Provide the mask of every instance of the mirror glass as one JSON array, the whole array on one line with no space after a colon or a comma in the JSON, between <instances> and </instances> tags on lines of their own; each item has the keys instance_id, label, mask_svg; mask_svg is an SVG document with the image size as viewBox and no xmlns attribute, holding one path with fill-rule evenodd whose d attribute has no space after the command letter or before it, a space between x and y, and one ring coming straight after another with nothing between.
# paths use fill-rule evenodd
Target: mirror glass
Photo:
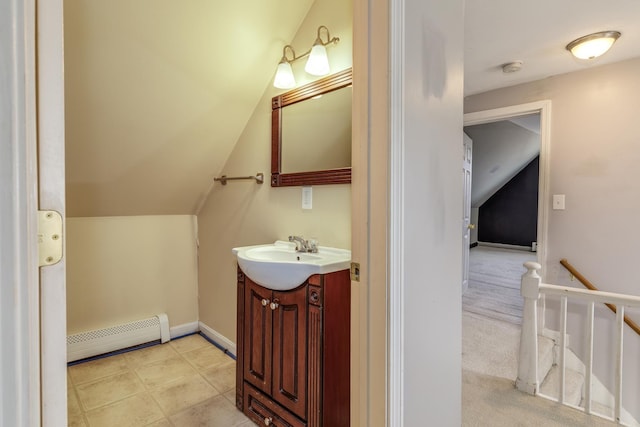
<instances>
[{"instance_id":1,"label":"mirror glass","mask_svg":"<svg viewBox=\"0 0 640 427\"><path fill-rule=\"evenodd\" d=\"M352 70L348 69L341 72L331 75L272 98L272 186L285 186L351 183L351 162Z\"/></svg>"},{"instance_id":2,"label":"mirror glass","mask_svg":"<svg viewBox=\"0 0 640 427\"><path fill-rule=\"evenodd\" d=\"M348 86L283 108L282 112L281 173L287 173L324 170L351 167L351 119L352 87Z\"/></svg>"}]
</instances>

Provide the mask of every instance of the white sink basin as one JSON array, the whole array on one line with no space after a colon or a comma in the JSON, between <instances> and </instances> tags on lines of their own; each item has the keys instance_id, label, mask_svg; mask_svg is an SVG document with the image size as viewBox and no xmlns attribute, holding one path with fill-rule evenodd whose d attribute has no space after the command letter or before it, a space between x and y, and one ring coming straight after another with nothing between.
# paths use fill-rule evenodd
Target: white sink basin
<instances>
[{"instance_id":1,"label":"white sink basin","mask_svg":"<svg viewBox=\"0 0 640 427\"><path fill-rule=\"evenodd\" d=\"M294 243L282 241L270 244L233 248L233 252L237 257L238 263L243 272L252 280L260 285L273 290L288 290L296 288L312 275L317 274L325 274L350 268L351 251L342 249L319 246L317 253L304 253L296 252Z\"/></svg>"}]
</instances>

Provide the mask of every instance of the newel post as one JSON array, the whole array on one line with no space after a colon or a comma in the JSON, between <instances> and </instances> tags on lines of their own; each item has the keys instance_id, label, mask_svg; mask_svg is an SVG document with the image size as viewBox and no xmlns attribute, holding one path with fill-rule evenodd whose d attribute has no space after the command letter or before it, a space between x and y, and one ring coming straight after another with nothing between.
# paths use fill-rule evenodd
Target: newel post
<instances>
[{"instance_id":1,"label":"newel post","mask_svg":"<svg viewBox=\"0 0 640 427\"><path fill-rule=\"evenodd\" d=\"M541 269L541 265L535 262L527 262L523 264L528 271L522 276L521 283L521 294L524 298L523 316L521 332L518 367L518 376L516 382L517 389L532 395L536 395L538 391L538 368L537 361L538 357L537 326L537 304L539 296L539 286L541 282L541 278L537 271Z\"/></svg>"}]
</instances>

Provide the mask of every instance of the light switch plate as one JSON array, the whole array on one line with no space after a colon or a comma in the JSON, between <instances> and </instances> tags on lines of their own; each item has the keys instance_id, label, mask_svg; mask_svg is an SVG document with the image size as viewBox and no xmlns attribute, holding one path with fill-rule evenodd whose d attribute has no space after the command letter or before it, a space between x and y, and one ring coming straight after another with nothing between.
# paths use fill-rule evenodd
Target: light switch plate
<instances>
[{"instance_id":1,"label":"light switch plate","mask_svg":"<svg viewBox=\"0 0 640 427\"><path fill-rule=\"evenodd\" d=\"M312 187L308 186L306 187L302 187L302 209L307 210L311 210L312 208Z\"/></svg>"},{"instance_id":2,"label":"light switch plate","mask_svg":"<svg viewBox=\"0 0 640 427\"><path fill-rule=\"evenodd\" d=\"M555 194L557 195L553 195L553 202L552 206L553 210L564 210L565 208L565 195L563 194Z\"/></svg>"}]
</instances>

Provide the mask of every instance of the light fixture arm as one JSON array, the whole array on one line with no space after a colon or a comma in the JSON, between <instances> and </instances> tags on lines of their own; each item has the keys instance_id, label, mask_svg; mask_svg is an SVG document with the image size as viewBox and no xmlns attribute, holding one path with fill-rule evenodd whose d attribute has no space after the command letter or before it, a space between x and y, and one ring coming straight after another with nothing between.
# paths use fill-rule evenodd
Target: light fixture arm
<instances>
[{"instance_id":1,"label":"light fixture arm","mask_svg":"<svg viewBox=\"0 0 640 427\"><path fill-rule=\"evenodd\" d=\"M282 58L280 62L286 62L290 63L298 59L292 46L290 45L285 45L283 48L283 54ZM291 53L292 57L290 60L287 56L287 48Z\"/></svg>"},{"instance_id":2,"label":"light fixture arm","mask_svg":"<svg viewBox=\"0 0 640 427\"><path fill-rule=\"evenodd\" d=\"M336 44L341 40L337 37L335 37L331 38L329 30L327 27L322 25L318 27L316 40L314 41L314 45L320 44L324 46L325 46L332 43ZM327 41L325 42L323 41L321 36L322 30L322 29L326 30Z\"/></svg>"},{"instance_id":3,"label":"light fixture arm","mask_svg":"<svg viewBox=\"0 0 640 427\"><path fill-rule=\"evenodd\" d=\"M329 30L326 26L322 25L323 26L318 27L317 33L317 37L312 46L319 45L326 46L330 44L335 44L339 43L340 39L336 37L331 38ZM284 62L291 63L308 56L311 52L312 48L297 57L292 45L285 45L283 48L283 55L280 62ZM322 29L326 30L326 41L322 41ZM287 50L289 50L292 56L291 58L287 57Z\"/></svg>"}]
</instances>

